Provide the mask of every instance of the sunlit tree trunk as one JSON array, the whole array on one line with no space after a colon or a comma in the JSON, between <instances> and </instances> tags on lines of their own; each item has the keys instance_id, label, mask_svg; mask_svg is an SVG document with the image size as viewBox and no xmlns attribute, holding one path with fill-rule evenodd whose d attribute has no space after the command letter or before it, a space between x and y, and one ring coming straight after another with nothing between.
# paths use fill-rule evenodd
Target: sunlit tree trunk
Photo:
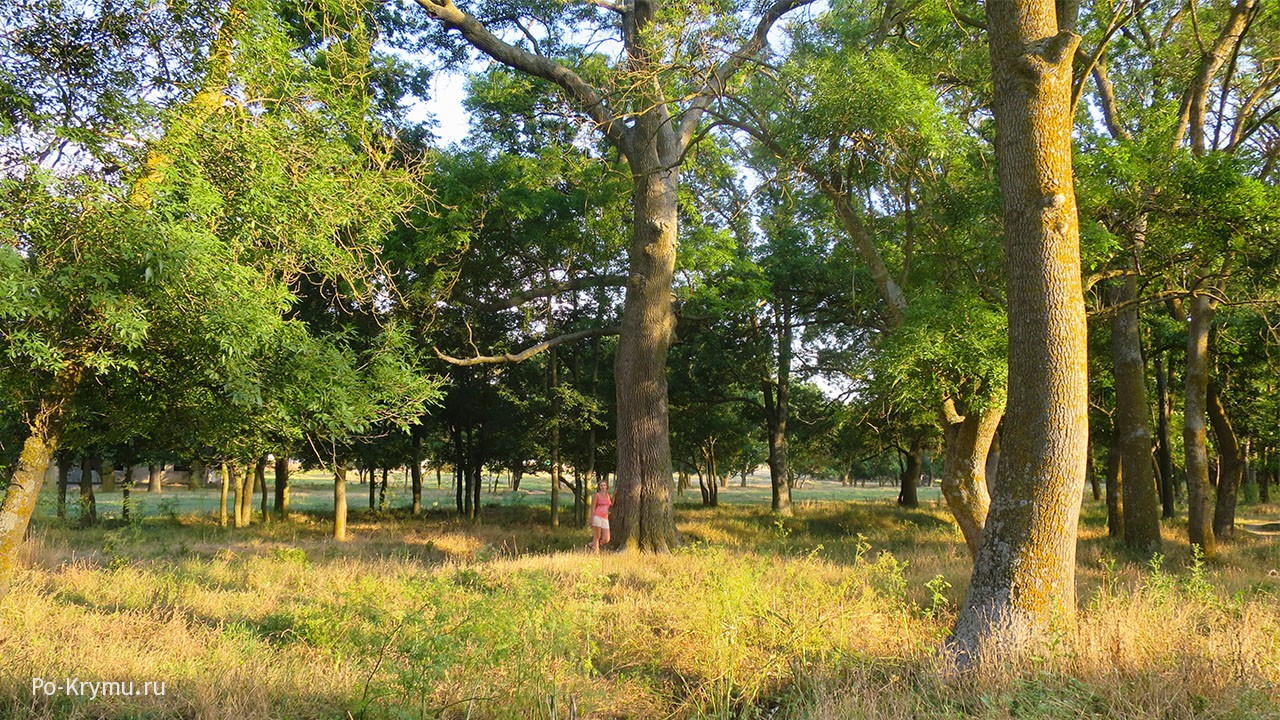
<instances>
[{"instance_id":1,"label":"sunlit tree trunk","mask_svg":"<svg viewBox=\"0 0 1280 720\"><path fill-rule=\"evenodd\" d=\"M1052 0L992 0L986 4L993 76L992 107L996 122L996 154L1002 195L1009 318L1009 384L998 477L972 579L949 645L961 665L976 663L983 652L1018 654L1034 646L1055 627L1074 624L1077 523L1084 487L1088 429L1087 327L1080 277L1079 239L1072 164L1071 58L1080 41L1065 18L1062 30Z\"/></svg>"},{"instance_id":2,"label":"sunlit tree trunk","mask_svg":"<svg viewBox=\"0 0 1280 720\"><path fill-rule=\"evenodd\" d=\"M1216 545L1212 527L1206 421L1209 362L1208 351L1209 335L1217 304L1210 295L1202 293L1193 297L1190 303L1190 322L1187 342L1183 434L1188 497L1188 536L1191 544L1198 547L1207 558L1216 555Z\"/></svg>"},{"instance_id":3,"label":"sunlit tree trunk","mask_svg":"<svg viewBox=\"0 0 1280 720\"><path fill-rule=\"evenodd\" d=\"M346 527L347 523L347 502L346 491L347 473L345 465L340 462L335 464L334 471L334 506L335 512L334 539L338 541L345 541L347 537Z\"/></svg>"},{"instance_id":4,"label":"sunlit tree trunk","mask_svg":"<svg viewBox=\"0 0 1280 720\"><path fill-rule=\"evenodd\" d=\"M148 491L152 493L162 493L164 464L148 464L148 476L149 482L148 487Z\"/></svg>"},{"instance_id":5,"label":"sunlit tree trunk","mask_svg":"<svg viewBox=\"0 0 1280 720\"><path fill-rule=\"evenodd\" d=\"M61 426L63 407L75 387L78 375L74 378L60 378L56 386L63 391L41 402L26 425L28 433L0 507L0 599L6 596L17 569L20 550L48 470L61 438Z\"/></svg>"},{"instance_id":6,"label":"sunlit tree trunk","mask_svg":"<svg viewBox=\"0 0 1280 720\"><path fill-rule=\"evenodd\" d=\"M235 470L234 465L222 462L220 472L219 526L223 527L227 527L228 523L228 511L227 509L228 499ZM129 472L131 476L132 468L129 468Z\"/></svg>"},{"instance_id":7,"label":"sunlit tree trunk","mask_svg":"<svg viewBox=\"0 0 1280 720\"><path fill-rule=\"evenodd\" d=\"M971 556L976 557L981 541L990 501L987 483L987 460L998 427L1001 421L1003 408L972 410L962 417L957 413L953 402L949 401L944 406L944 443L945 459L941 487L942 493L959 526Z\"/></svg>"}]
</instances>

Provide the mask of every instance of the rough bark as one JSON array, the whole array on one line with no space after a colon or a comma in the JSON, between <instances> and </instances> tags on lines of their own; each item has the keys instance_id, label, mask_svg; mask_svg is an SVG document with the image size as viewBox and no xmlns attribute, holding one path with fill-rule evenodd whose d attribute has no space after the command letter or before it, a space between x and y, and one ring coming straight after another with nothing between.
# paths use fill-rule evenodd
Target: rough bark
<instances>
[{"instance_id":1,"label":"rough bark","mask_svg":"<svg viewBox=\"0 0 1280 720\"><path fill-rule=\"evenodd\" d=\"M289 515L290 496L289 473L289 460L287 454L282 451L276 454L274 474L274 511L279 519L287 519Z\"/></svg>"},{"instance_id":2,"label":"rough bark","mask_svg":"<svg viewBox=\"0 0 1280 720\"><path fill-rule=\"evenodd\" d=\"M1072 168L1071 58L1081 38L1067 29L1060 30L1052 0L994 0L986 5L993 74L993 111L996 122L996 154L1002 195L1009 316L1009 369L1008 398L997 481L971 583L949 644L962 667L978 661L983 653L1020 654L1036 646L1058 626L1072 627L1075 614L1076 535L1085 475L1088 428L1087 331L1080 275L1079 237Z\"/></svg>"},{"instance_id":3,"label":"rough bark","mask_svg":"<svg viewBox=\"0 0 1280 720\"><path fill-rule=\"evenodd\" d=\"M1230 420L1215 383L1210 381L1207 392L1207 408L1209 420L1214 433L1215 443L1220 461L1220 474L1215 493L1215 503L1212 526L1214 536L1219 541L1231 539L1234 534L1237 503L1245 467L1245 462L1239 439Z\"/></svg>"},{"instance_id":4,"label":"rough bark","mask_svg":"<svg viewBox=\"0 0 1280 720\"><path fill-rule=\"evenodd\" d=\"M1206 422L1209 360L1209 335L1218 303L1209 295L1201 293L1193 297L1190 303L1190 319L1186 360L1183 434L1188 502L1188 536L1191 544L1199 547L1206 558L1216 556L1216 543L1212 528Z\"/></svg>"},{"instance_id":5,"label":"rough bark","mask_svg":"<svg viewBox=\"0 0 1280 720\"><path fill-rule=\"evenodd\" d=\"M152 493L162 493L164 465L148 464L148 491Z\"/></svg>"},{"instance_id":6,"label":"rough bark","mask_svg":"<svg viewBox=\"0 0 1280 720\"><path fill-rule=\"evenodd\" d=\"M678 543L672 507L672 469L669 438L666 358L676 325L670 295L676 253L679 168L671 166L675 159L675 147L660 154L656 135L672 133L665 112L651 112L636 120L636 131L653 137L632 160L633 173L634 235L630 255L629 281L624 303L622 331L615 360L618 453L617 484L611 519L613 547L664 553Z\"/></svg>"},{"instance_id":7,"label":"rough bark","mask_svg":"<svg viewBox=\"0 0 1280 720\"><path fill-rule=\"evenodd\" d=\"M347 521L347 502L346 491L347 473L345 465L340 462L335 464L334 471L334 507L335 521L333 538L338 541L345 541L347 537L346 527Z\"/></svg>"},{"instance_id":8,"label":"rough bark","mask_svg":"<svg viewBox=\"0 0 1280 720\"><path fill-rule=\"evenodd\" d=\"M1138 288L1136 275L1130 274L1112 288L1110 304L1117 309L1111 319L1111 347L1116 400L1114 440L1121 454L1123 466L1122 500L1124 511L1124 544L1129 550L1148 557L1161 550L1160 507L1153 470L1152 437L1149 423L1150 409L1148 402L1137 305ZM1144 227L1130 234L1136 236L1146 232ZM1141 248L1141 238L1134 240L1135 248Z\"/></svg>"},{"instance_id":9,"label":"rough bark","mask_svg":"<svg viewBox=\"0 0 1280 720\"><path fill-rule=\"evenodd\" d=\"M990 503L987 481L987 459L1002 416L1002 408L972 411L961 417L955 410L954 402L948 401L944 411L944 434L945 454L944 471L941 481L941 491L962 533L971 556L976 558L980 545Z\"/></svg>"}]
</instances>

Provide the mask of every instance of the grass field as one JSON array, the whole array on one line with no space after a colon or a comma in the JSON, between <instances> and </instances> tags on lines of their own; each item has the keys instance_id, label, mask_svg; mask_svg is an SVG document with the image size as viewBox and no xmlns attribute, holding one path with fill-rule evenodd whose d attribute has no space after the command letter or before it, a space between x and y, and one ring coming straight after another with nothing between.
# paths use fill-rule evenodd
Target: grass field
<instances>
[{"instance_id":1,"label":"grass field","mask_svg":"<svg viewBox=\"0 0 1280 720\"><path fill-rule=\"evenodd\" d=\"M428 481L425 518L355 510L349 543L332 542L329 479L309 474L293 484L294 518L235 531L216 524L217 489L135 492L138 520L120 522L118 495L97 500L106 522L90 529L53 519L52 488L46 489L20 576L0 612L0 718L957 718L1280 718L1280 543L1269 537L1243 536L1210 565L1193 561L1176 525L1166 527L1166 557L1154 564L1131 564L1107 537L1100 506L1087 502L1079 554L1080 624L1042 653L1015 665L988 666L978 676L951 679L936 651L962 601L969 568L961 539L933 490L923 488L921 510L897 509L894 488L848 488L818 482L797 490L797 516L781 521L767 513L768 487L757 477L749 488L724 488L719 509L700 508L696 489L677 503L684 547L665 557L587 553L585 529L550 528L545 480L524 480L521 493L487 493L480 523L457 519L448 490ZM33 679L164 683L164 695L102 697L32 689ZM1242 514L1259 521L1280 520L1280 507L1246 506ZM367 507L361 484L348 485L352 509ZM393 507L408 503L397 474L392 476Z\"/></svg>"}]
</instances>

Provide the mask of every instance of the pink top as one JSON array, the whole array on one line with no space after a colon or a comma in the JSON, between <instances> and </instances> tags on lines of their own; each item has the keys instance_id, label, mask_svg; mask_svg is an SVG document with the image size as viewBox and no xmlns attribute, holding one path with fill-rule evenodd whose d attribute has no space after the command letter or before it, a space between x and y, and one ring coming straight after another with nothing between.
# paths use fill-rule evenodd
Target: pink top
<instances>
[{"instance_id":1,"label":"pink top","mask_svg":"<svg viewBox=\"0 0 1280 720\"><path fill-rule=\"evenodd\" d=\"M603 518L607 518L609 514L609 508L612 504L612 500L610 496L607 492L601 492L597 491L594 497L593 516Z\"/></svg>"}]
</instances>

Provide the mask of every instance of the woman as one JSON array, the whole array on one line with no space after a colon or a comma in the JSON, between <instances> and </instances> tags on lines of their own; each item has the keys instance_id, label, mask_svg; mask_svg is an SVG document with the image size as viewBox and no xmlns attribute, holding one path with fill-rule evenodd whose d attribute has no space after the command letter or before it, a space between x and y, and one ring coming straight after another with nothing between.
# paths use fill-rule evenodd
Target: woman
<instances>
[{"instance_id":1,"label":"woman","mask_svg":"<svg viewBox=\"0 0 1280 720\"><path fill-rule=\"evenodd\" d=\"M612 504L612 500L608 490L607 480L601 479L598 484L594 495L591 522L593 533L593 540L590 546L598 553L602 544L610 543L609 509Z\"/></svg>"}]
</instances>

